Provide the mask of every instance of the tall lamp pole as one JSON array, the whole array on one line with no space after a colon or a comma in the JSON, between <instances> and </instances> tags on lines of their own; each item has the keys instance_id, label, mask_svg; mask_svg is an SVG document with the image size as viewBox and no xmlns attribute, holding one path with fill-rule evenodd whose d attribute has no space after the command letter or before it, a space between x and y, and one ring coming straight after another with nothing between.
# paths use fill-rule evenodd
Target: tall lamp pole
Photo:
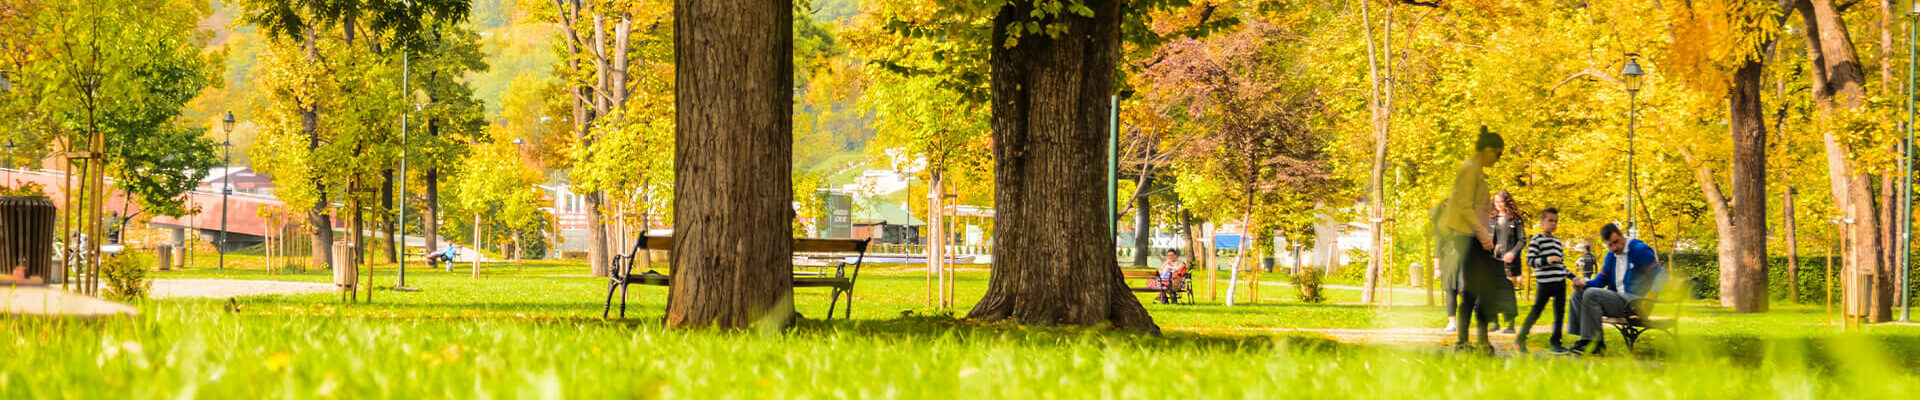
<instances>
[{"instance_id":1,"label":"tall lamp pole","mask_svg":"<svg viewBox=\"0 0 1920 400\"><path fill-rule=\"evenodd\" d=\"M219 260L218 269L224 269L224 253L228 238L228 199L232 190L230 181L233 174L231 167L231 150L232 144L230 139L231 133L235 127L236 121L232 113L228 111L222 121L222 125L225 132L225 139L222 144L224 152L222 184L220 189L222 197L221 212L221 225L219 243L217 248Z\"/></svg>"},{"instance_id":2,"label":"tall lamp pole","mask_svg":"<svg viewBox=\"0 0 1920 400\"><path fill-rule=\"evenodd\" d=\"M1637 62L1638 54L1630 54L1621 72L1623 84L1630 97L1629 129L1627 135L1629 147L1628 179L1629 183L1626 206L1627 216L1627 230L1630 236L1637 236L1637 230L1635 210L1635 196L1637 192L1637 176L1635 166L1635 130L1637 126L1637 93L1641 88L1644 71Z\"/></svg>"},{"instance_id":3,"label":"tall lamp pole","mask_svg":"<svg viewBox=\"0 0 1920 400\"><path fill-rule=\"evenodd\" d=\"M408 287L405 282L406 271L405 252L407 239L405 233L407 229L405 214L407 209L406 204L407 197L406 192L407 172L406 163L408 152L408 131L409 117L408 110L402 109L403 113L401 117L401 146L402 152L399 164L399 175L398 190L394 193L398 198L397 224L399 233L399 246L397 250L398 276L394 289L398 291L418 291L418 289ZM402 91L404 99L409 103L413 103L409 85L409 51L402 51L403 68ZM415 104L417 110L419 106Z\"/></svg>"}]
</instances>

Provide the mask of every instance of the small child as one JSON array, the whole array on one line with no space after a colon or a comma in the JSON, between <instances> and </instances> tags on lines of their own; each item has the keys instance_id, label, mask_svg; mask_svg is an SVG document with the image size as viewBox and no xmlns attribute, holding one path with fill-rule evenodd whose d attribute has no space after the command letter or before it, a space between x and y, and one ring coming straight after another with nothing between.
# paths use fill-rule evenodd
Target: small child
<instances>
[{"instance_id":1,"label":"small child","mask_svg":"<svg viewBox=\"0 0 1920 400\"><path fill-rule=\"evenodd\" d=\"M1536 296L1527 317L1516 337L1517 351L1526 352L1526 339L1532 326L1537 322L1544 308L1551 302L1554 317L1552 333L1549 342L1553 351L1559 352L1565 349L1561 344L1567 293L1565 280L1575 277L1563 262L1563 243L1554 235L1558 222L1558 211L1551 207L1542 210L1540 222L1541 233L1533 236L1529 239L1527 262L1534 268L1533 276L1536 283Z\"/></svg>"}]
</instances>

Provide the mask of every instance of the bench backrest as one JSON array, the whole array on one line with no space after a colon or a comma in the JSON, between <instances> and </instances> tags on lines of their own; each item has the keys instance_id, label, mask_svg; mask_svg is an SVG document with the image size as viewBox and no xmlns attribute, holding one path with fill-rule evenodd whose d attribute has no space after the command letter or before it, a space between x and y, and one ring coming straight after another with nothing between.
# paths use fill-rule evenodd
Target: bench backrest
<instances>
[{"instance_id":1,"label":"bench backrest","mask_svg":"<svg viewBox=\"0 0 1920 400\"><path fill-rule=\"evenodd\" d=\"M798 238L794 238L792 248L793 253L866 253L870 241L865 239ZM635 250L658 250L669 251L673 249L676 238L665 236L643 236L641 240L636 240Z\"/></svg>"}]
</instances>

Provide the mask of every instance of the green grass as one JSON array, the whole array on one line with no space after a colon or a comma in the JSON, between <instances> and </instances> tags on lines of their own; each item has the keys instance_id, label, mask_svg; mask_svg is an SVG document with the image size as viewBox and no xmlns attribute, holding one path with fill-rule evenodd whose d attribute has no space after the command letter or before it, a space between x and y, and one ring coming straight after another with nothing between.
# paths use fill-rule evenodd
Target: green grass
<instances>
[{"instance_id":1,"label":"green grass","mask_svg":"<svg viewBox=\"0 0 1920 400\"><path fill-rule=\"evenodd\" d=\"M160 300L137 304L144 312L137 317L92 321L15 318L0 322L0 335L12 337L0 363L0 397L11 398L943 398L1420 398L1493 396L1497 398L1891 398L1920 388L1920 327L1875 325L1863 333L1834 334L1817 307L1790 305L1764 315L1732 314L1701 303L1686 304L1681 338L1657 337L1639 354L1583 359L1537 356L1489 357L1443 352L1438 346L1345 345L1307 328L1434 327L1444 320L1437 307L1401 305L1388 309L1349 304L1358 294L1332 291L1333 304L1292 303L1290 287L1267 287L1258 302L1228 307L1203 301L1197 306L1147 305L1167 334L1153 337L1094 329L1024 327L953 320L925 306L925 272L910 266L882 266L863 271L852 320L819 321L826 308L824 291L801 289L795 305L808 319L793 331L724 333L667 329L659 325L665 290L634 286L627 320L599 319L603 280L584 276L585 267L573 263L543 262L519 266L487 265L476 282L464 268L449 272L410 269L407 282L422 292L376 291L373 304L342 305L335 295L261 296L234 300ZM329 281L326 271L270 276L258 270L192 270L157 273L160 277ZM955 291L960 313L984 292L985 271L963 269ZM378 285L391 285L393 269L375 269ZM253 262L246 257L231 257L229 266Z\"/></svg>"}]
</instances>

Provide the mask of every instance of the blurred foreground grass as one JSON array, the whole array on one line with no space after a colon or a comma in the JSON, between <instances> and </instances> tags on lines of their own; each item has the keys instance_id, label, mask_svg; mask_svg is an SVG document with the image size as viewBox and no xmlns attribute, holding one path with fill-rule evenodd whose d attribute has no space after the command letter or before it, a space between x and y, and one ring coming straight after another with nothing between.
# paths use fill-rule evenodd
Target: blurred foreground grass
<instances>
[{"instance_id":1,"label":"blurred foreground grass","mask_svg":"<svg viewBox=\"0 0 1920 400\"><path fill-rule=\"evenodd\" d=\"M1637 354L1581 359L1537 355L1497 357L1455 354L1433 346L1387 346L1338 343L1313 329L1432 328L1444 322L1438 309L1407 301L1388 309L1349 304L1358 294L1333 291L1334 305L1292 303L1291 288L1267 287L1260 302L1227 307L1202 301L1198 306L1147 305L1167 334L1158 338L1093 329L1022 327L955 320L926 307L924 271L908 266L871 268L862 275L853 320L818 321L827 308L823 290L796 292L796 307L809 319L791 332L722 333L666 329L659 325L664 289L634 286L627 320L599 319L605 280L587 277L579 264L543 262L519 266L486 263L477 282L468 273L409 269L408 284L421 292L377 291L372 304L340 305L337 295L259 296L235 300L165 300L142 303L137 317L91 321L14 318L1 323L0 334L13 337L0 360L0 397L9 398L870 398L1451 398L1489 396L1512 398L1891 398L1920 389L1920 327L1882 324L1860 333L1833 333L1816 306L1781 305L1766 315L1731 314L1699 303L1685 307L1680 339L1657 335ZM159 277L329 281L326 271L270 276L259 270L193 270L159 273ZM966 270L955 289L960 315L984 292L985 271ZM376 269L378 285L391 286L394 269Z\"/></svg>"}]
</instances>

